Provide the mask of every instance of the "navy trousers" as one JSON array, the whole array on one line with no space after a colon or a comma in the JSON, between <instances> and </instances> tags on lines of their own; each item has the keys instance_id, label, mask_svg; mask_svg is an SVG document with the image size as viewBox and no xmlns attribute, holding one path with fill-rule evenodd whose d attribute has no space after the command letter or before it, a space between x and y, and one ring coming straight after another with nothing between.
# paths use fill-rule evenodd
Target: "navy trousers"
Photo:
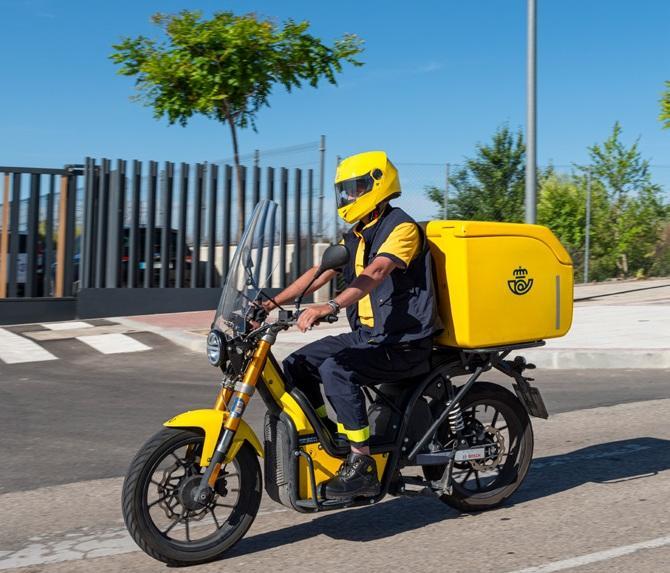
<instances>
[{"instance_id":1,"label":"navy trousers","mask_svg":"<svg viewBox=\"0 0 670 573\"><path fill-rule=\"evenodd\" d=\"M358 444L366 444L369 431L365 397L360 386L399 381L406 377L408 371L429 360L432 346L432 338L409 343L385 345L368 343L371 333L366 329L359 329L350 333L344 333L337 336L329 336L309 344L287 357L282 364L289 383L302 390L316 409L325 404L318 384L323 383L325 393L337 414L338 426L342 427L349 440Z\"/></svg>"}]
</instances>

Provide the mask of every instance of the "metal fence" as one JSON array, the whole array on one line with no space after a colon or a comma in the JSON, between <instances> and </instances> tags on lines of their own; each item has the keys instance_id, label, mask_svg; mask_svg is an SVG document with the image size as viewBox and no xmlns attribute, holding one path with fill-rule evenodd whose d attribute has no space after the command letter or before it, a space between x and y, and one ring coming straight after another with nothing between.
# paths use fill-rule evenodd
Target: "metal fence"
<instances>
[{"instance_id":1,"label":"metal fence","mask_svg":"<svg viewBox=\"0 0 670 573\"><path fill-rule=\"evenodd\" d=\"M317 183L313 169L261 167L242 167L242 186L238 193L234 168L229 164L150 162L86 158L84 164L57 169L0 167L2 190L0 209L0 298L69 297L82 289L101 288L219 288L225 279L239 236L236 223L239 212L245 220L261 197L276 200L280 206L281 243L279 247L278 266L268 286L282 288L313 264L318 237Z\"/></svg>"},{"instance_id":2,"label":"metal fence","mask_svg":"<svg viewBox=\"0 0 670 573\"><path fill-rule=\"evenodd\" d=\"M226 276L239 234L235 221L239 212L244 220L259 200L263 197L277 201L281 208L281 242L279 253L279 264L273 286L283 287L313 263L312 246L314 242L314 170L278 168L242 167L242 185L238 191L233 166L207 163L186 164L131 161L86 158L85 166L85 196L81 253L81 288L168 288L209 288L221 286Z\"/></svg>"},{"instance_id":3,"label":"metal fence","mask_svg":"<svg viewBox=\"0 0 670 573\"><path fill-rule=\"evenodd\" d=\"M27 297L66 297L72 295L77 254L75 231L76 227L78 182L82 173L81 166L72 165L59 169L29 168L0 166L0 175L2 179L2 192L0 240L0 298Z\"/></svg>"}]
</instances>

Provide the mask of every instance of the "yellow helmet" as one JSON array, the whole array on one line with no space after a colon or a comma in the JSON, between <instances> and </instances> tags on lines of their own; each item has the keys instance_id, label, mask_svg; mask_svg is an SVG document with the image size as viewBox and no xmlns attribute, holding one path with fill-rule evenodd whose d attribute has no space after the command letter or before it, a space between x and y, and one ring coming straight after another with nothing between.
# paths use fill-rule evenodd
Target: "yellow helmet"
<instances>
[{"instance_id":1,"label":"yellow helmet","mask_svg":"<svg viewBox=\"0 0 670 573\"><path fill-rule=\"evenodd\" d=\"M355 223L372 212L381 202L401 195L401 190L397 170L388 158L385 152L379 151L371 151L351 156L341 161L337 169L335 179L335 186L339 216L348 223Z\"/></svg>"}]
</instances>

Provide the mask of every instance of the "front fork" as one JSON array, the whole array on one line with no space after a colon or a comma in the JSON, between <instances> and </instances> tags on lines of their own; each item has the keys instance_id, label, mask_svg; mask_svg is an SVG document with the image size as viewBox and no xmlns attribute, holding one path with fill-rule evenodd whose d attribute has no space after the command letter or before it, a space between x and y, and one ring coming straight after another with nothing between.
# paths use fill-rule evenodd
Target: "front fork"
<instances>
[{"instance_id":1,"label":"front fork","mask_svg":"<svg viewBox=\"0 0 670 573\"><path fill-rule=\"evenodd\" d=\"M222 434L200 483L194 494L195 499L202 503L206 503L218 477L224 460L232 443L243 413L253 394L263 371L270 349L277 336L272 332L267 332L261 339L243 375L241 382L236 385L234 390L223 387L219 393L214 408L220 410L228 409L229 415L224 422Z\"/></svg>"}]
</instances>

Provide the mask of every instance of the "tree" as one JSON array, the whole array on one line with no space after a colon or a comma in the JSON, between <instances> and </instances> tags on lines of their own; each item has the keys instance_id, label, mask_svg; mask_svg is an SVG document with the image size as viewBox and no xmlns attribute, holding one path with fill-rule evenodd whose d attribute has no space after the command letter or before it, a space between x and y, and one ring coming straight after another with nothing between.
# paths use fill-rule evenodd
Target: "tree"
<instances>
[{"instance_id":1,"label":"tree","mask_svg":"<svg viewBox=\"0 0 670 573\"><path fill-rule=\"evenodd\" d=\"M118 74L136 77L137 100L154 109L155 118L167 117L169 124L179 123L184 127L193 115L200 114L228 125L231 133L238 191L238 237L244 226L242 203L242 178L236 129L256 128L256 115L261 108L269 105L268 99L276 83L290 91L306 83L315 88L322 79L336 85L335 74L341 72L344 62L362 66L354 57L362 51L362 41L354 35L345 35L330 47L308 33L309 23L288 20L281 27L271 20L265 20L254 14L237 16L228 11L215 12L211 19L203 19L201 12L185 10L177 15L156 13L151 20L164 32L166 39L160 42L143 36L132 38L127 37L113 47L112 61L120 66Z\"/></svg>"},{"instance_id":2,"label":"tree","mask_svg":"<svg viewBox=\"0 0 670 573\"><path fill-rule=\"evenodd\" d=\"M670 128L670 81L666 81L665 84L666 89L663 93L660 101L661 107L661 112L658 119L662 122L664 128Z\"/></svg>"},{"instance_id":3,"label":"tree","mask_svg":"<svg viewBox=\"0 0 670 573\"><path fill-rule=\"evenodd\" d=\"M497 129L490 144L477 144L475 157L466 159L464 167L456 172L450 179L450 184L455 190L455 196L449 200L449 218L476 220L505 221L523 221L524 214L525 147L520 129L515 135L508 126L504 125ZM443 190L435 187L426 188L427 197L441 207L443 203Z\"/></svg>"},{"instance_id":4,"label":"tree","mask_svg":"<svg viewBox=\"0 0 670 573\"><path fill-rule=\"evenodd\" d=\"M560 174L552 173L541 180L538 196L537 222L550 228L557 236L572 258L577 279L583 272L585 242L587 181L585 175L575 174ZM603 269L602 260L611 247L608 241L608 203L606 193L602 185L597 182L591 182L590 246L590 277L597 280L609 277L607 266Z\"/></svg>"},{"instance_id":5,"label":"tree","mask_svg":"<svg viewBox=\"0 0 670 573\"><path fill-rule=\"evenodd\" d=\"M610 262L612 275L617 273L616 261L621 258L625 259L627 269L633 273L641 275L647 274L653 265L656 249L664 222L668 216L668 207L664 205L660 186L652 182L648 161L642 158L638 147L639 139L628 147L621 141L622 129L617 121L610 136L601 144L595 144L588 149L592 165L580 168L583 173L590 172L594 181L603 186L609 203L609 223L607 233L611 247L608 258ZM625 269L619 264L620 274L628 274Z\"/></svg>"}]
</instances>

